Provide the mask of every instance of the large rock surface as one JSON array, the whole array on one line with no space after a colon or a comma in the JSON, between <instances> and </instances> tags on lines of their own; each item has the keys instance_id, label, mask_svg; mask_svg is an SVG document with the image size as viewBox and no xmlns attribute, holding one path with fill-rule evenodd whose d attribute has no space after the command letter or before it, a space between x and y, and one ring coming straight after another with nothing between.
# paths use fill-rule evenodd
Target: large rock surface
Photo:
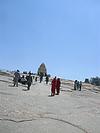
<instances>
[{"instance_id":1,"label":"large rock surface","mask_svg":"<svg viewBox=\"0 0 100 133\"><path fill-rule=\"evenodd\" d=\"M49 97L50 93L51 84L46 85L45 82L40 83L38 82L33 82L32 87L31 85L31 90L27 91L23 91L27 89L26 86L19 84L19 87L13 87L12 84L12 77L0 76L0 133L100 133L100 95L99 88L97 89L93 86L85 84L83 85L81 93L80 91L74 91L72 81L68 81L62 80L61 92L59 96L57 95L53 97Z\"/></svg>"}]
</instances>

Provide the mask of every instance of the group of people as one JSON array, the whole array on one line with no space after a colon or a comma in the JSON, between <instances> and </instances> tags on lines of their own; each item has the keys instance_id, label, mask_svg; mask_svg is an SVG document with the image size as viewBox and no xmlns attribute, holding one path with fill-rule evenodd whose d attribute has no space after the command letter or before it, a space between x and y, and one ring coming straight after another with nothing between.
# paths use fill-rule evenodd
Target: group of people
<instances>
[{"instance_id":1,"label":"group of people","mask_svg":"<svg viewBox=\"0 0 100 133\"><path fill-rule=\"evenodd\" d=\"M45 78L46 84L48 84L49 80L49 76L47 74ZM43 76L40 75L39 78L39 79L40 84L43 80ZM35 78L33 75L33 80L34 78L36 83L38 81L38 77L36 76Z\"/></svg>"},{"instance_id":2,"label":"group of people","mask_svg":"<svg viewBox=\"0 0 100 133\"><path fill-rule=\"evenodd\" d=\"M18 69L14 74L13 82L13 86L19 87L18 86L18 82L23 84L26 85L27 85L27 90L30 90L30 87L32 83L34 78L35 78L35 82L37 82L37 77L38 79L37 75L36 77L33 76L32 78L31 73L30 71L26 77L23 75L21 77ZM39 78L40 84L43 80L43 74L41 74L40 76L39 74ZM47 74L45 79L46 83L47 85L49 81L49 77Z\"/></svg>"},{"instance_id":3,"label":"group of people","mask_svg":"<svg viewBox=\"0 0 100 133\"><path fill-rule=\"evenodd\" d=\"M52 80L51 85L51 96L52 96L56 95L54 94L59 95L60 91L60 87L61 83L60 78L56 78L56 77Z\"/></svg>"},{"instance_id":4,"label":"group of people","mask_svg":"<svg viewBox=\"0 0 100 133\"><path fill-rule=\"evenodd\" d=\"M30 87L32 83L32 78L31 73L30 71L26 77L24 77L24 75L21 77L18 69L14 74L14 80L13 78L14 85L12 85L18 87L18 82L22 83L23 84L27 84L27 90L30 90Z\"/></svg>"},{"instance_id":5,"label":"group of people","mask_svg":"<svg viewBox=\"0 0 100 133\"><path fill-rule=\"evenodd\" d=\"M82 81L75 80L74 83L74 90L78 90L81 91L82 83Z\"/></svg>"},{"instance_id":6,"label":"group of people","mask_svg":"<svg viewBox=\"0 0 100 133\"><path fill-rule=\"evenodd\" d=\"M33 81L33 79L31 75L31 73L30 71L26 77L24 77L24 75L21 77L18 69L14 74L14 80L13 78L14 84L12 85L18 87L18 82L22 83L23 84L27 84L27 90L30 90L30 87ZM53 78L53 79L51 83L51 96L52 96L56 95L54 94L59 95L60 91L60 89L61 83L60 78L55 78L57 77ZM78 90L81 91L82 83L82 81L75 80L74 83L74 90ZM47 74L45 81L46 81L46 84L48 84L49 80L49 78ZM40 75L40 83L41 83L43 79L43 75ZM37 78L34 80L37 81Z\"/></svg>"}]
</instances>

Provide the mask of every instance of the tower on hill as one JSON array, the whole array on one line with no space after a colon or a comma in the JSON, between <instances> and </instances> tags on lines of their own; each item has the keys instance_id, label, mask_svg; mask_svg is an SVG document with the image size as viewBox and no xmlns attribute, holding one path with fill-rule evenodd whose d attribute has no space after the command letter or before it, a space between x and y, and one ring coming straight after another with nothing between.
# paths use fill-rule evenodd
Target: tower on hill
<instances>
[{"instance_id":1,"label":"tower on hill","mask_svg":"<svg viewBox=\"0 0 100 133\"><path fill-rule=\"evenodd\" d=\"M47 71L46 67L44 63L43 63L39 66L38 70L37 74L38 72L38 75L40 75L46 76L47 75Z\"/></svg>"}]
</instances>

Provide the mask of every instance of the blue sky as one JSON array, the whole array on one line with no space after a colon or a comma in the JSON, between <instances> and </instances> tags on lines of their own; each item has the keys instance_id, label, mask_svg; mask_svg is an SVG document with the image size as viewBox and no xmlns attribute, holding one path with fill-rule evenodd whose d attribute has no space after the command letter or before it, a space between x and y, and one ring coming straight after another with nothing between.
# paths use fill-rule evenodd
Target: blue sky
<instances>
[{"instance_id":1,"label":"blue sky","mask_svg":"<svg viewBox=\"0 0 100 133\"><path fill-rule=\"evenodd\" d=\"M13 70L19 69L21 71L27 70L28 71L37 72L38 66L43 62L46 64L47 70L51 75L55 76L55 75L63 78L70 79L75 79L84 80L84 78L89 78L93 76L100 76L100 60L99 56L100 46L100 0L0 0L0 69L4 69Z\"/></svg>"}]
</instances>

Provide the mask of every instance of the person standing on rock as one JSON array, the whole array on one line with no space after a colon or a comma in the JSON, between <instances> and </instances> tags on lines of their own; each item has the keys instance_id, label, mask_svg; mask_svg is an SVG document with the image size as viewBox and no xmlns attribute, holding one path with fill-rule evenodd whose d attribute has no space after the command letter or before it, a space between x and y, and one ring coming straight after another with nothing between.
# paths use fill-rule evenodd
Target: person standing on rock
<instances>
[{"instance_id":1,"label":"person standing on rock","mask_svg":"<svg viewBox=\"0 0 100 133\"><path fill-rule=\"evenodd\" d=\"M79 82L78 80L77 82L77 89L78 91L80 87Z\"/></svg>"},{"instance_id":2,"label":"person standing on rock","mask_svg":"<svg viewBox=\"0 0 100 133\"><path fill-rule=\"evenodd\" d=\"M77 80L75 80L74 83L74 90L78 89L77 88Z\"/></svg>"},{"instance_id":3,"label":"person standing on rock","mask_svg":"<svg viewBox=\"0 0 100 133\"><path fill-rule=\"evenodd\" d=\"M46 84L48 84L49 80L49 76L47 74L46 79Z\"/></svg>"},{"instance_id":4,"label":"person standing on rock","mask_svg":"<svg viewBox=\"0 0 100 133\"><path fill-rule=\"evenodd\" d=\"M60 92L60 88L61 82L59 77L56 82L56 88L57 94L58 96Z\"/></svg>"},{"instance_id":5,"label":"person standing on rock","mask_svg":"<svg viewBox=\"0 0 100 133\"><path fill-rule=\"evenodd\" d=\"M30 87L32 83L32 79L31 72L29 72L29 75L25 78L27 79L27 83L28 87L27 86L28 89L26 90L30 90Z\"/></svg>"},{"instance_id":6,"label":"person standing on rock","mask_svg":"<svg viewBox=\"0 0 100 133\"><path fill-rule=\"evenodd\" d=\"M55 95L56 83L56 77L52 80L51 87L51 96L54 96Z\"/></svg>"},{"instance_id":7,"label":"person standing on rock","mask_svg":"<svg viewBox=\"0 0 100 133\"><path fill-rule=\"evenodd\" d=\"M81 91L82 83L82 81L80 81L79 84L79 91Z\"/></svg>"},{"instance_id":8,"label":"person standing on rock","mask_svg":"<svg viewBox=\"0 0 100 133\"><path fill-rule=\"evenodd\" d=\"M40 73L40 84L42 82L43 78L43 73Z\"/></svg>"},{"instance_id":9,"label":"person standing on rock","mask_svg":"<svg viewBox=\"0 0 100 133\"><path fill-rule=\"evenodd\" d=\"M14 80L14 85L12 85L18 87L18 81L20 78L19 70L18 70L14 73L14 77L13 82Z\"/></svg>"}]
</instances>

